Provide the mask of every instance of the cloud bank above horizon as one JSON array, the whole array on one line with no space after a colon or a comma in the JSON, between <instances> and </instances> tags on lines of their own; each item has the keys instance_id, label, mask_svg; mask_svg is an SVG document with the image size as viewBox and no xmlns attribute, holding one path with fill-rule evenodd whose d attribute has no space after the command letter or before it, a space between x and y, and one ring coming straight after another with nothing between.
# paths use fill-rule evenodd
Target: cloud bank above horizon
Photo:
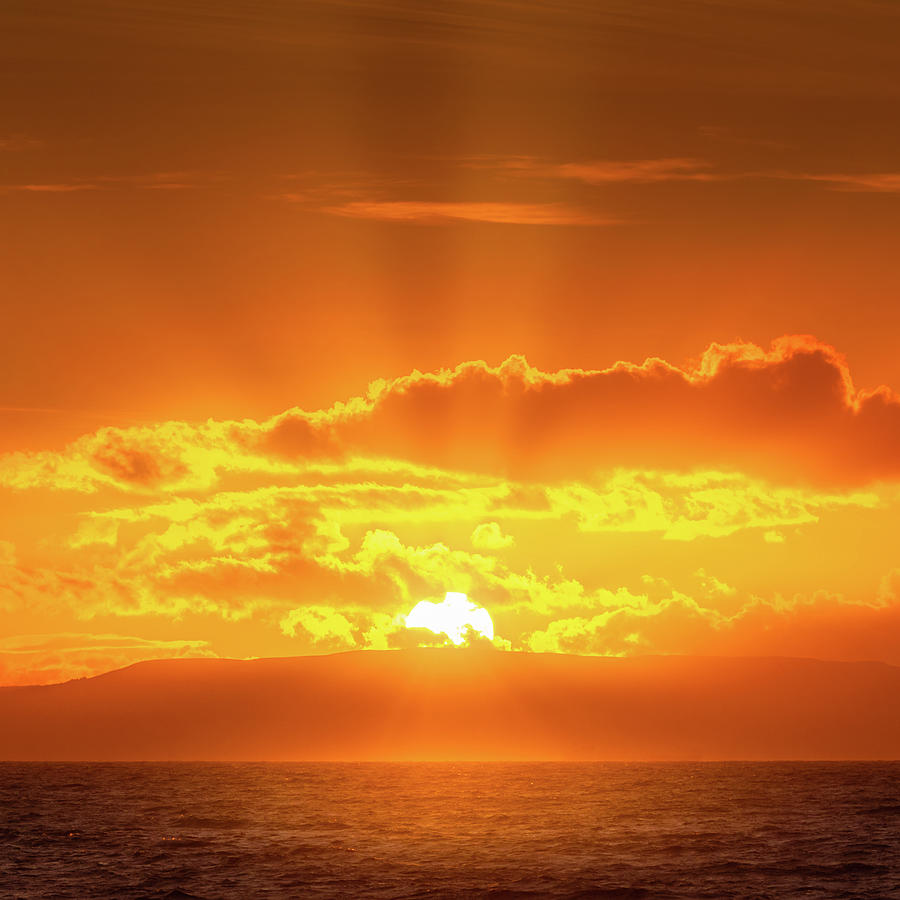
<instances>
[{"instance_id":1,"label":"cloud bank above horizon","mask_svg":"<svg viewBox=\"0 0 900 900\"><path fill-rule=\"evenodd\" d=\"M0 606L17 636L0 645L0 683L25 683L86 674L156 655L264 656L410 645L403 617L418 603L462 591L494 618L497 645L508 649L619 655L638 653L735 653L882 659L900 663L900 654L886 637L900 621L899 583L890 539L900 510L900 398L888 388L857 390L841 353L809 336L788 336L765 349L749 343L712 344L693 364L680 367L658 358L596 370L539 371L517 356L493 367L479 360L434 373L417 372L372 383L365 394L313 412L295 408L266 420L171 422L91 431L59 451L14 452L0 456L0 490L5 498L0 547Z\"/></svg>"}]
</instances>

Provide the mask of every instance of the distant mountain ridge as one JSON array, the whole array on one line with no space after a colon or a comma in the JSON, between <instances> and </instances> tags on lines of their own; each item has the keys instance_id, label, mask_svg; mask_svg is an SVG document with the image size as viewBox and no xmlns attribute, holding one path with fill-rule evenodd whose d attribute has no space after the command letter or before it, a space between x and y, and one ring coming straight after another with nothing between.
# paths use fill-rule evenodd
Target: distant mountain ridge
<instances>
[{"instance_id":1,"label":"distant mountain ridge","mask_svg":"<svg viewBox=\"0 0 900 900\"><path fill-rule=\"evenodd\" d=\"M780 658L655 657L611 658L501 652L496 650L435 648L250 660L188 659L143 662L96 677L47 686L0 688L0 760L297 760L540 759L567 760L810 759L900 759L900 667L877 663Z\"/></svg>"}]
</instances>

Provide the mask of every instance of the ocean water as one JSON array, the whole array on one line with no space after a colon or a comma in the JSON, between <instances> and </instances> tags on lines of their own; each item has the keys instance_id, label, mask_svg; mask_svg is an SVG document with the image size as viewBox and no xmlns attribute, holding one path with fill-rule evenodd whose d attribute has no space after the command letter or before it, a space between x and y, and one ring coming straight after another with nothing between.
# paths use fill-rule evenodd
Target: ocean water
<instances>
[{"instance_id":1,"label":"ocean water","mask_svg":"<svg viewBox=\"0 0 900 900\"><path fill-rule=\"evenodd\" d=\"M518 763L306 764L1 764L0 769L0 898L97 898L489 897L712 898L900 898L900 763L799 763L601 764Z\"/></svg>"}]
</instances>

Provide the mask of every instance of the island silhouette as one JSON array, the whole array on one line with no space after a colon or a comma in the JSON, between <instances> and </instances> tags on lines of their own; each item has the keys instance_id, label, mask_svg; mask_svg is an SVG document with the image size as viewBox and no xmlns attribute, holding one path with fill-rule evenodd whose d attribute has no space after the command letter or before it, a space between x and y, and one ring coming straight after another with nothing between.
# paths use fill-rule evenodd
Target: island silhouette
<instances>
[{"instance_id":1,"label":"island silhouette","mask_svg":"<svg viewBox=\"0 0 900 900\"><path fill-rule=\"evenodd\" d=\"M652 657L612 658L516 653L477 648L425 648L299 657L241 660L207 658L146 661L102 675L49 686L0 688L0 760L409 760L542 759L555 760L881 759L900 758L900 668L877 662L841 662L785 658Z\"/></svg>"}]
</instances>

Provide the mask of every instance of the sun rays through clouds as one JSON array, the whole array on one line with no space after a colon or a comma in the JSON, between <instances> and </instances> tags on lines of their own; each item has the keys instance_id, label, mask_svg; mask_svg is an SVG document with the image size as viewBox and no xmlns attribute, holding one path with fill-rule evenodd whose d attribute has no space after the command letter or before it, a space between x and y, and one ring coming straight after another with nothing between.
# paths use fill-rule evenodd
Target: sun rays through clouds
<instances>
[{"instance_id":1,"label":"sun rays through clouds","mask_svg":"<svg viewBox=\"0 0 900 900\"><path fill-rule=\"evenodd\" d=\"M5 681L56 680L155 655L277 655L410 646L424 639L419 625L459 643L467 625L497 649L619 655L641 653L830 654L838 658L900 658L887 636L900 620L892 537L899 513L900 401L888 388L857 390L839 352L809 337L789 337L766 349L750 344L712 345L689 367L654 359L596 370L540 371L516 356L496 366L474 361L434 373L416 372L372 383L366 393L319 410L292 409L266 420L172 422L92 431L59 450L8 453L0 458L4 527L17 522L18 540L0 543L0 606L23 636L0 644ZM437 631L420 616L467 595L465 614Z\"/></svg>"}]
</instances>

